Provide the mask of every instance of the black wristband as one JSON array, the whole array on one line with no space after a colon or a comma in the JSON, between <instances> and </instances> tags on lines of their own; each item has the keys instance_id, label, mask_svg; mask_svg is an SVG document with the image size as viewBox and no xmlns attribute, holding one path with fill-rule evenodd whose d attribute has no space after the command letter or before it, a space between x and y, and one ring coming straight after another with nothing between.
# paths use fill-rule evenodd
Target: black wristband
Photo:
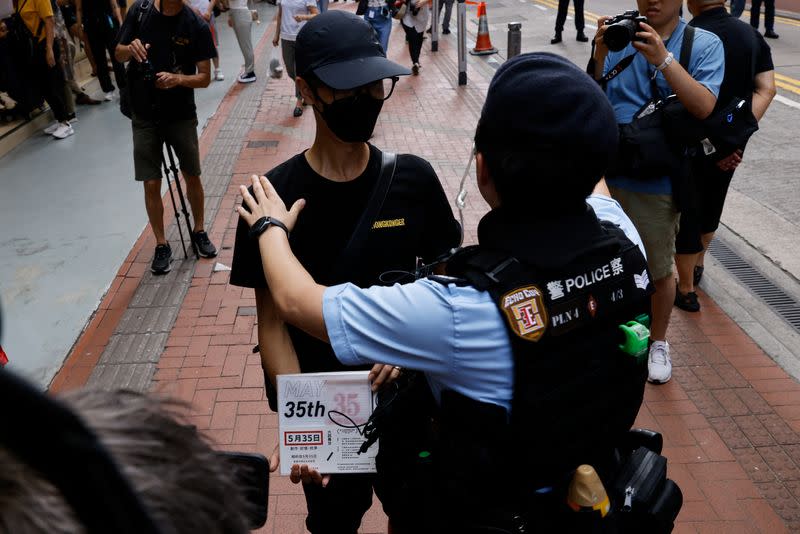
<instances>
[{"instance_id":1,"label":"black wristband","mask_svg":"<svg viewBox=\"0 0 800 534\"><path fill-rule=\"evenodd\" d=\"M252 239L256 239L272 225L276 226L284 230L288 237L290 233L286 225L282 222L271 217L260 217L251 227L249 231L249 237Z\"/></svg>"}]
</instances>

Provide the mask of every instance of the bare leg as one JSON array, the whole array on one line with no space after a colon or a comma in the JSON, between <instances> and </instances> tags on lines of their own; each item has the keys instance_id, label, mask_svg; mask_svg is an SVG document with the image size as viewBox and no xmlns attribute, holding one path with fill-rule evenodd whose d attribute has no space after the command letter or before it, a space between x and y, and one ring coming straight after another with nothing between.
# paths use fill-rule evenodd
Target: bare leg
<instances>
[{"instance_id":1,"label":"bare leg","mask_svg":"<svg viewBox=\"0 0 800 534\"><path fill-rule=\"evenodd\" d=\"M665 341L671 313L675 298L675 284L672 272L667 276L655 281L656 292L651 298L652 313L651 332L651 339L654 341Z\"/></svg>"},{"instance_id":2,"label":"bare leg","mask_svg":"<svg viewBox=\"0 0 800 534\"><path fill-rule=\"evenodd\" d=\"M164 231L163 210L163 206L161 194L161 178L150 180L144 182L145 203L149 221L153 231L157 244L167 244Z\"/></svg>"},{"instance_id":3,"label":"bare leg","mask_svg":"<svg viewBox=\"0 0 800 534\"><path fill-rule=\"evenodd\" d=\"M686 294L694 291L693 279L694 275L694 268L697 263L697 258L703 253L696 253L692 254L676 254L675 258L678 274L678 287L681 293Z\"/></svg>"},{"instance_id":4,"label":"bare leg","mask_svg":"<svg viewBox=\"0 0 800 534\"><path fill-rule=\"evenodd\" d=\"M696 262L697 266L703 267L704 265L705 255L708 248L713 239L715 234L714 232L709 232L711 233L702 234L701 239L703 247L703 251L697 255L697 260Z\"/></svg>"},{"instance_id":5,"label":"bare leg","mask_svg":"<svg viewBox=\"0 0 800 534\"><path fill-rule=\"evenodd\" d=\"M194 232L204 231L204 190L199 176L192 176L183 174L185 180L187 191L186 191L189 202L191 206L194 223Z\"/></svg>"}]
</instances>

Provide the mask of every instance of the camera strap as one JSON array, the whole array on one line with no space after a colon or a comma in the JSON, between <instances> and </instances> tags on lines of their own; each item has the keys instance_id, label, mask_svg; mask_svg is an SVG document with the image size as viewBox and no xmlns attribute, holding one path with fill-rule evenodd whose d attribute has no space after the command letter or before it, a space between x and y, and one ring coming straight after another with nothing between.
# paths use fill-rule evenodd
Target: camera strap
<instances>
[{"instance_id":1,"label":"camera strap","mask_svg":"<svg viewBox=\"0 0 800 534\"><path fill-rule=\"evenodd\" d=\"M361 254L366 244L369 232L382 209L395 175L397 163L397 155L390 152L383 152L380 172L368 202L348 242L339 255L332 272L334 279L350 280L353 267L360 261Z\"/></svg>"},{"instance_id":2,"label":"camera strap","mask_svg":"<svg viewBox=\"0 0 800 534\"><path fill-rule=\"evenodd\" d=\"M635 52L625 57L604 75L604 76L597 81L604 89L608 83L615 78L631 64L638 52ZM592 48L592 56L594 56L594 42Z\"/></svg>"}]
</instances>

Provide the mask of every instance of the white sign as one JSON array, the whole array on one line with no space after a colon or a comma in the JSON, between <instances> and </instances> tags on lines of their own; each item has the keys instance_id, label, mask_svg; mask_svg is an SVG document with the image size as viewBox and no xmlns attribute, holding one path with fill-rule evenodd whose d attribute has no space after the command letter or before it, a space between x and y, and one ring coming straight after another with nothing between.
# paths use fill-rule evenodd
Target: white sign
<instances>
[{"instance_id":1,"label":"white sign","mask_svg":"<svg viewBox=\"0 0 800 534\"><path fill-rule=\"evenodd\" d=\"M280 462L282 475L289 475L293 464L306 464L324 474L343 473L374 473L378 443L373 444L366 453L357 454L364 440L362 435L363 429L375 406L376 398L370 388L367 370L342 372L277 375L279 419Z\"/></svg>"}]
</instances>

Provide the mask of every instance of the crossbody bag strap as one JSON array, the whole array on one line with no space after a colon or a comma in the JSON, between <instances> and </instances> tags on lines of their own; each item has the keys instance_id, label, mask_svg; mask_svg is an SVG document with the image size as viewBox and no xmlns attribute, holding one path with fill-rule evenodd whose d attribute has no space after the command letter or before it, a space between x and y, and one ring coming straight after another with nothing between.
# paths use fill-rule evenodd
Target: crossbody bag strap
<instances>
[{"instance_id":1,"label":"crossbody bag strap","mask_svg":"<svg viewBox=\"0 0 800 534\"><path fill-rule=\"evenodd\" d=\"M349 278L353 268L358 261L367 241L369 231L378 217L387 197L396 172L397 160L397 155L390 152L383 152L380 172L366 207L347 244L340 254L332 271L335 279L345 279Z\"/></svg>"},{"instance_id":2,"label":"crossbody bag strap","mask_svg":"<svg viewBox=\"0 0 800 534\"><path fill-rule=\"evenodd\" d=\"M679 63L689 74L689 66L691 59L695 32L695 28L688 24L684 27L680 52ZM656 70L650 78L651 93L653 98L656 102L662 99L655 79L658 73Z\"/></svg>"}]
</instances>

